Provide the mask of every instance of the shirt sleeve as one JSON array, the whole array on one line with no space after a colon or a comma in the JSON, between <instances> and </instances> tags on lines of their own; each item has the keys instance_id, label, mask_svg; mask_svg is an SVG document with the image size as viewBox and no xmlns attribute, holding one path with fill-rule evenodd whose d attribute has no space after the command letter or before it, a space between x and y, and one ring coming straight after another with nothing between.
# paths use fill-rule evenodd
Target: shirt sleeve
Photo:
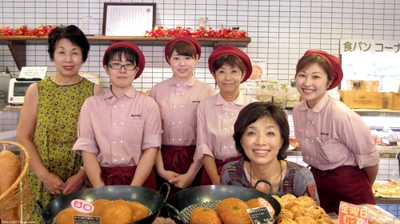
<instances>
[{"instance_id":1,"label":"shirt sleeve","mask_svg":"<svg viewBox=\"0 0 400 224\"><path fill-rule=\"evenodd\" d=\"M313 175L309 169L305 167L304 167L297 171L294 177L294 183L293 190L295 195L298 196L306 195L314 199L315 202L319 205L320 203L316 186L315 181Z\"/></svg>"},{"instance_id":2,"label":"shirt sleeve","mask_svg":"<svg viewBox=\"0 0 400 224\"><path fill-rule=\"evenodd\" d=\"M199 104L197 111L197 135L196 146L197 144L196 151L196 159L201 159L206 155L208 155L214 158L215 158L214 155L210 149L208 144L209 140L207 137L207 124L205 114L206 116L205 109L205 105L206 107L205 101L204 101Z\"/></svg>"},{"instance_id":3,"label":"shirt sleeve","mask_svg":"<svg viewBox=\"0 0 400 224\"><path fill-rule=\"evenodd\" d=\"M83 151L91 153L98 155L99 148L95 139L95 134L91 118L91 108L90 103L90 101L95 98L90 97L85 100L85 101L81 108L80 117L79 115L78 124L78 128L77 132L78 138L74 145L72 150L76 152L77 154L81 155L81 151Z\"/></svg>"},{"instance_id":4,"label":"shirt sleeve","mask_svg":"<svg viewBox=\"0 0 400 224\"><path fill-rule=\"evenodd\" d=\"M160 111L158 106L154 99L147 97L149 106L144 126L143 138L142 145L142 149L153 148L155 147L160 149L161 145L162 128Z\"/></svg>"},{"instance_id":5,"label":"shirt sleeve","mask_svg":"<svg viewBox=\"0 0 400 224\"><path fill-rule=\"evenodd\" d=\"M370 127L364 122L360 116L356 114L352 111L346 111L346 114L342 114L342 117L335 116L335 123L340 124L339 128L336 131L339 137L343 143L353 154L356 161L360 169L367 167L373 166L379 163L379 154L376 149L376 145L374 140L370 132Z\"/></svg>"}]
</instances>

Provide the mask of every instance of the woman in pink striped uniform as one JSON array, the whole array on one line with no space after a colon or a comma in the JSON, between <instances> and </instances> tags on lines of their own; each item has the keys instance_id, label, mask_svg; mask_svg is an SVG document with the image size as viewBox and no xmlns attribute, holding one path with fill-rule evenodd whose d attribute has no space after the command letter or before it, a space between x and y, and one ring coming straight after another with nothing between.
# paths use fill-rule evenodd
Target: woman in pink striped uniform
<instances>
[{"instance_id":1,"label":"woman in pink striped uniform","mask_svg":"<svg viewBox=\"0 0 400 224\"><path fill-rule=\"evenodd\" d=\"M233 46L221 46L214 50L210 56L208 62L209 69L215 80L219 88L219 93L205 100L199 104L197 115L197 120L198 128L196 156L198 159L202 159L204 166L201 185L207 185L212 184L216 185L220 183L220 171L227 162L240 159L242 156L236 151L233 136L234 131L233 126L241 109L248 104L257 100L249 96L243 95L240 90L240 84L246 81L250 76L252 72L252 65L248 56L238 48Z\"/></svg>"}]
</instances>

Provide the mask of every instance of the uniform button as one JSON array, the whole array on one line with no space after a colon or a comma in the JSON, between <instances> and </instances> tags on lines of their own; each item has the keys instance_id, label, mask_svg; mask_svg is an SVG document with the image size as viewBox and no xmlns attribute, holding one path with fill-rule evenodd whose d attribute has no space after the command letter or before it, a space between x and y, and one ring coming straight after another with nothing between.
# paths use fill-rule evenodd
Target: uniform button
<instances>
[{"instance_id":1,"label":"uniform button","mask_svg":"<svg viewBox=\"0 0 400 224\"><path fill-rule=\"evenodd\" d=\"M308 156L306 156L306 159L308 159Z\"/></svg>"},{"instance_id":2,"label":"uniform button","mask_svg":"<svg viewBox=\"0 0 400 224\"><path fill-rule=\"evenodd\" d=\"M121 160L125 160L123 157Z\"/></svg>"},{"instance_id":3,"label":"uniform button","mask_svg":"<svg viewBox=\"0 0 400 224\"><path fill-rule=\"evenodd\" d=\"M176 93L176 95L179 95L179 93Z\"/></svg>"},{"instance_id":4,"label":"uniform button","mask_svg":"<svg viewBox=\"0 0 400 224\"><path fill-rule=\"evenodd\" d=\"M178 86L180 86L179 82L177 85Z\"/></svg>"},{"instance_id":5,"label":"uniform button","mask_svg":"<svg viewBox=\"0 0 400 224\"><path fill-rule=\"evenodd\" d=\"M172 137L172 141L175 141L174 137L173 139Z\"/></svg>"},{"instance_id":6,"label":"uniform button","mask_svg":"<svg viewBox=\"0 0 400 224\"><path fill-rule=\"evenodd\" d=\"M173 124L175 124L174 120L172 123Z\"/></svg>"},{"instance_id":7,"label":"uniform button","mask_svg":"<svg viewBox=\"0 0 400 224\"><path fill-rule=\"evenodd\" d=\"M176 105L173 105L174 108L176 108Z\"/></svg>"},{"instance_id":8,"label":"uniform button","mask_svg":"<svg viewBox=\"0 0 400 224\"><path fill-rule=\"evenodd\" d=\"M225 112L225 116L226 115L229 113Z\"/></svg>"},{"instance_id":9,"label":"uniform button","mask_svg":"<svg viewBox=\"0 0 400 224\"><path fill-rule=\"evenodd\" d=\"M234 128L232 127L229 129L234 130Z\"/></svg>"},{"instance_id":10,"label":"uniform button","mask_svg":"<svg viewBox=\"0 0 400 224\"><path fill-rule=\"evenodd\" d=\"M178 124L181 124L183 122L179 121Z\"/></svg>"},{"instance_id":11,"label":"uniform button","mask_svg":"<svg viewBox=\"0 0 400 224\"><path fill-rule=\"evenodd\" d=\"M313 126L315 123L316 122L312 122Z\"/></svg>"},{"instance_id":12,"label":"uniform button","mask_svg":"<svg viewBox=\"0 0 400 224\"><path fill-rule=\"evenodd\" d=\"M117 159L114 159L114 162L117 162Z\"/></svg>"},{"instance_id":13,"label":"uniform button","mask_svg":"<svg viewBox=\"0 0 400 224\"><path fill-rule=\"evenodd\" d=\"M179 141L182 141L181 137L180 139L179 137Z\"/></svg>"},{"instance_id":14,"label":"uniform button","mask_svg":"<svg viewBox=\"0 0 400 224\"><path fill-rule=\"evenodd\" d=\"M307 139L306 137L306 141L309 141L308 137Z\"/></svg>"},{"instance_id":15,"label":"uniform button","mask_svg":"<svg viewBox=\"0 0 400 224\"><path fill-rule=\"evenodd\" d=\"M181 108L183 108L183 105L181 105Z\"/></svg>"},{"instance_id":16,"label":"uniform button","mask_svg":"<svg viewBox=\"0 0 400 224\"><path fill-rule=\"evenodd\" d=\"M230 146L231 149L233 149L233 146Z\"/></svg>"},{"instance_id":17,"label":"uniform button","mask_svg":"<svg viewBox=\"0 0 400 224\"><path fill-rule=\"evenodd\" d=\"M124 105L121 105L121 107L124 107Z\"/></svg>"},{"instance_id":18,"label":"uniform button","mask_svg":"<svg viewBox=\"0 0 400 224\"><path fill-rule=\"evenodd\" d=\"M182 93L182 95L185 95L185 93Z\"/></svg>"},{"instance_id":19,"label":"uniform button","mask_svg":"<svg viewBox=\"0 0 400 224\"><path fill-rule=\"evenodd\" d=\"M116 124L117 123L113 123L114 127Z\"/></svg>"},{"instance_id":20,"label":"uniform button","mask_svg":"<svg viewBox=\"0 0 400 224\"><path fill-rule=\"evenodd\" d=\"M125 123L121 122L121 126L122 125Z\"/></svg>"},{"instance_id":21,"label":"uniform button","mask_svg":"<svg viewBox=\"0 0 400 224\"><path fill-rule=\"evenodd\" d=\"M125 141L121 140L120 143L123 143Z\"/></svg>"},{"instance_id":22,"label":"uniform button","mask_svg":"<svg viewBox=\"0 0 400 224\"><path fill-rule=\"evenodd\" d=\"M235 113L231 113L232 117L234 114Z\"/></svg>"},{"instance_id":23,"label":"uniform button","mask_svg":"<svg viewBox=\"0 0 400 224\"><path fill-rule=\"evenodd\" d=\"M114 108L117 108L116 104L115 106L114 104Z\"/></svg>"},{"instance_id":24,"label":"uniform button","mask_svg":"<svg viewBox=\"0 0 400 224\"><path fill-rule=\"evenodd\" d=\"M116 144L116 141L113 141L113 144Z\"/></svg>"},{"instance_id":25,"label":"uniform button","mask_svg":"<svg viewBox=\"0 0 400 224\"><path fill-rule=\"evenodd\" d=\"M224 148L226 148L225 144L223 147Z\"/></svg>"},{"instance_id":26,"label":"uniform button","mask_svg":"<svg viewBox=\"0 0 400 224\"><path fill-rule=\"evenodd\" d=\"M310 121L306 122L309 124L310 124Z\"/></svg>"},{"instance_id":27,"label":"uniform button","mask_svg":"<svg viewBox=\"0 0 400 224\"><path fill-rule=\"evenodd\" d=\"M227 130L227 128L224 128L224 130Z\"/></svg>"}]
</instances>

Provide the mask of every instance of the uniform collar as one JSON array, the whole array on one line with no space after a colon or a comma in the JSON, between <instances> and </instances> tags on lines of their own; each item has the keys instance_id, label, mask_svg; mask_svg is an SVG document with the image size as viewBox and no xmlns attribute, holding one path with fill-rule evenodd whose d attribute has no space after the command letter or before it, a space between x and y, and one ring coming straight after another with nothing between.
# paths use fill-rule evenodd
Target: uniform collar
<instances>
[{"instance_id":1,"label":"uniform collar","mask_svg":"<svg viewBox=\"0 0 400 224\"><path fill-rule=\"evenodd\" d=\"M130 98L134 98L134 97L137 93L135 88L132 86L131 86L128 91L126 91L124 95ZM103 98L106 99L114 97L114 96L111 90L111 85L104 93Z\"/></svg>"},{"instance_id":2,"label":"uniform collar","mask_svg":"<svg viewBox=\"0 0 400 224\"><path fill-rule=\"evenodd\" d=\"M169 85L174 86L176 86L178 84L183 84L187 86L191 86L190 87L194 86L195 83L197 79L193 76L188 80L183 83L180 83L174 76L172 77L168 80L169 84Z\"/></svg>"},{"instance_id":3,"label":"uniform collar","mask_svg":"<svg viewBox=\"0 0 400 224\"><path fill-rule=\"evenodd\" d=\"M237 105L244 105L245 99L244 100L244 96L241 91L240 93L239 91L239 94L237 98L231 103L233 103ZM228 102L222 97L222 96L220 92L219 92L216 97L217 97L216 102L215 104L218 105L222 105Z\"/></svg>"},{"instance_id":4,"label":"uniform collar","mask_svg":"<svg viewBox=\"0 0 400 224\"><path fill-rule=\"evenodd\" d=\"M317 104L312 109L313 111L318 113L319 112L325 107L328 102L330 98L330 96L327 91L325 94ZM310 109L307 104L305 99L303 101L299 108L301 110L308 110Z\"/></svg>"}]
</instances>

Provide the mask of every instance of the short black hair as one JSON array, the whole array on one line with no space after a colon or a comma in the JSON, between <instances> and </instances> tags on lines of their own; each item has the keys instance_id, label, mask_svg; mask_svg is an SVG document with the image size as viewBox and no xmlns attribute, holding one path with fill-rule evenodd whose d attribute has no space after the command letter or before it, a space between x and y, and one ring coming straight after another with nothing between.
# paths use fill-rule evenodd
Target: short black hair
<instances>
[{"instance_id":1,"label":"short black hair","mask_svg":"<svg viewBox=\"0 0 400 224\"><path fill-rule=\"evenodd\" d=\"M48 38L48 52L52 61L54 61L54 54L56 46L59 41L60 40L64 38L68 39L72 44L79 46L82 52L82 59L85 63L88 56L88 53L90 49L90 45L84 33L77 26L73 25L68 25L70 26L58 26L51 31Z\"/></svg>"},{"instance_id":2,"label":"short black hair","mask_svg":"<svg viewBox=\"0 0 400 224\"><path fill-rule=\"evenodd\" d=\"M277 105L271 102L253 102L244 107L240 112L234 125L234 132L233 136L235 143L236 148L239 153L243 156L246 161L250 161L243 148L241 144L241 139L247 128L251 124L255 122L260 118L267 117L274 120L278 125L280 130L280 134L283 139L283 143L281 148L278 154L278 160L282 160L287 157L286 152L288 148L290 143L289 141L290 129L286 113Z\"/></svg>"}]
</instances>

